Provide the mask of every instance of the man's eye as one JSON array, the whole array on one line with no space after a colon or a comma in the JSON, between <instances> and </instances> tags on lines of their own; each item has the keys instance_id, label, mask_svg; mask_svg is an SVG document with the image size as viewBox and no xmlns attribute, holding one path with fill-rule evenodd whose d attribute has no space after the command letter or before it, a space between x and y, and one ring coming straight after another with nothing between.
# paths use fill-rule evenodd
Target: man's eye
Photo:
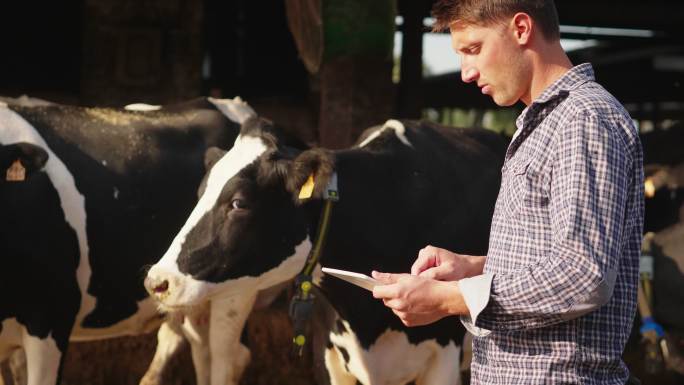
<instances>
[{"instance_id":1,"label":"man's eye","mask_svg":"<svg viewBox=\"0 0 684 385\"><path fill-rule=\"evenodd\" d=\"M244 200L240 199L234 199L231 203L231 207L234 209L246 209L247 207L247 206Z\"/></svg>"},{"instance_id":2,"label":"man's eye","mask_svg":"<svg viewBox=\"0 0 684 385\"><path fill-rule=\"evenodd\" d=\"M479 45L475 45L468 47L468 48L466 53L471 55L479 53L480 49L480 46Z\"/></svg>"}]
</instances>

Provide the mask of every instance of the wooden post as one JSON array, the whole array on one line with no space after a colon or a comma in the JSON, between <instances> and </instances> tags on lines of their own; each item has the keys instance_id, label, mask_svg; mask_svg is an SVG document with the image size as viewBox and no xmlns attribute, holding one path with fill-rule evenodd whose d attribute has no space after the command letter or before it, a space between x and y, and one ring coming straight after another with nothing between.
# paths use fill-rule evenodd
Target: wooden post
<instances>
[{"instance_id":1,"label":"wooden post","mask_svg":"<svg viewBox=\"0 0 684 385\"><path fill-rule=\"evenodd\" d=\"M379 124L390 118L394 102L394 89L391 79L394 20L396 13L396 0L325 0L287 0L288 14L291 29L308 70L319 77L320 93L320 106L318 140L319 145L329 148L342 148L350 146L364 129L372 125ZM300 31L317 31L311 25L321 21L322 39L308 37ZM307 44L322 44L322 49L308 48ZM308 15L309 25L301 20L305 10ZM320 20L315 12L320 8Z\"/></svg>"},{"instance_id":2,"label":"wooden post","mask_svg":"<svg viewBox=\"0 0 684 385\"><path fill-rule=\"evenodd\" d=\"M399 117L417 119L421 117L423 104L422 89L422 48L424 27L423 22L422 4L418 1L404 1L400 10L403 17L402 37L402 51L400 65L400 82L398 92L397 114Z\"/></svg>"}]
</instances>

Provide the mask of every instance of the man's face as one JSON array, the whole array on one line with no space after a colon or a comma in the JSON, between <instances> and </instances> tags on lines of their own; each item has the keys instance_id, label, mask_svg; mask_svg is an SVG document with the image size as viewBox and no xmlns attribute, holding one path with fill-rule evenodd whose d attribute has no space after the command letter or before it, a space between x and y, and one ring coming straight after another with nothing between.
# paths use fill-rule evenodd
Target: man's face
<instances>
[{"instance_id":1,"label":"man's face","mask_svg":"<svg viewBox=\"0 0 684 385\"><path fill-rule=\"evenodd\" d=\"M450 27L453 50L462 57L461 67L462 80L467 83L476 82L482 93L491 96L496 104L502 106L509 106L521 99L525 92L529 92L530 79L527 70L528 64L511 28L506 24L497 24L489 26L469 25L457 22Z\"/></svg>"}]
</instances>

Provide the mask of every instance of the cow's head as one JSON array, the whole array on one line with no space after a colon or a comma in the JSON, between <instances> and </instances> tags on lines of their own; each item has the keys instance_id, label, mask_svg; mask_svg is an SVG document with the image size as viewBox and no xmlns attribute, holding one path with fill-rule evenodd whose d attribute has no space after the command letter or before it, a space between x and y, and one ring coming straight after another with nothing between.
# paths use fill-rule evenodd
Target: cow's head
<instances>
[{"instance_id":1,"label":"cow's head","mask_svg":"<svg viewBox=\"0 0 684 385\"><path fill-rule=\"evenodd\" d=\"M44 148L25 142L18 142L11 144L0 144L0 214L0 259L3 259L4 268L0 270L0 281L12 283L15 277L9 275L28 270L17 270L21 268L35 268L34 263L42 263L47 254L59 260L60 247L71 240L72 230L59 226L64 223L64 214L60 205L57 192L46 172L41 172L48 160L48 153Z\"/></svg>"},{"instance_id":2,"label":"cow's head","mask_svg":"<svg viewBox=\"0 0 684 385\"><path fill-rule=\"evenodd\" d=\"M325 183L332 173L331 154L320 150L301 151L286 145L283 135L265 119L253 118L245 123L232 149L227 152L212 149L207 152L205 159L209 170L199 189L199 202L162 259L149 270L145 283L147 290L166 307L193 306L211 296L232 295L264 289L291 278L299 272L311 247L309 236L310 225L306 212L297 199L300 188L312 172L318 180L313 196L321 196Z\"/></svg>"},{"instance_id":3,"label":"cow's head","mask_svg":"<svg viewBox=\"0 0 684 385\"><path fill-rule=\"evenodd\" d=\"M0 170L2 183L6 182L8 178L8 170L10 170L10 175L15 168L23 169L22 173L24 178L28 178L35 172L41 170L44 166L48 159L48 153L42 148L33 144L22 142L4 145L0 144ZM22 180L14 180L10 177L10 181L15 181L19 182Z\"/></svg>"}]
</instances>

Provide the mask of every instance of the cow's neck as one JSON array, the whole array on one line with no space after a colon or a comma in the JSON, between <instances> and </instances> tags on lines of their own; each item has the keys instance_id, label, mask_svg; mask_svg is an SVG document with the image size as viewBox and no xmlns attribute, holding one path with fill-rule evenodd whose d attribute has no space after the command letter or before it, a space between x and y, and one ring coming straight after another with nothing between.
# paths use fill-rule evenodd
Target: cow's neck
<instances>
[{"instance_id":1,"label":"cow's neck","mask_svg":"<svg viewBox=\"0 0 684 385\"><path fill-rule=\"evenodd\" d=\"M401 191L396 191L398 182L387 178L392 173L402 173L405 168L389 161L364 152L349 151L336 154L336 168L340 199L333 207L329 232L319 262L321 266L341 269L370 275L372 270L394 272L407 271L410 267L403 264L411 259L412 254L410 242L415 238L399 232L409 227L395 210ZM368 346L387 330L389 323L398 322L392 313L383 309L380 303L371 294L338 279L325 276L318 282L323 295L317 298L332 308L341 319L346 321L364 347ZM323 200L317 200L306 205L310 217L309 232L315 234L320 217Z\"/></svg>"},{"instance_id":2,"label":"cow's neck","mask_svg":"<svg viewBox=\"0 0 684 385\"><path fill-rule=\"evenodd\" d=\"M405 251L405 247L394 242L392 234L397 234L398 229L406 228L407 224L396 221L399 218L397 204L401 190L411 186L402 186L404 167L394 162L391 155L371 153L362 149L356 149L337 152L335 166L338 177L340 200L333 205L330 227L320 262L324 266L336 267L370 274L370 269L383 267L372 265L373 261L386 259L385 257L395 256ZM323 201L317 200L306 205L310 219L309 231L312 241L317 235L317 227L321 216Z\"/></svg>"}]
</instances>

